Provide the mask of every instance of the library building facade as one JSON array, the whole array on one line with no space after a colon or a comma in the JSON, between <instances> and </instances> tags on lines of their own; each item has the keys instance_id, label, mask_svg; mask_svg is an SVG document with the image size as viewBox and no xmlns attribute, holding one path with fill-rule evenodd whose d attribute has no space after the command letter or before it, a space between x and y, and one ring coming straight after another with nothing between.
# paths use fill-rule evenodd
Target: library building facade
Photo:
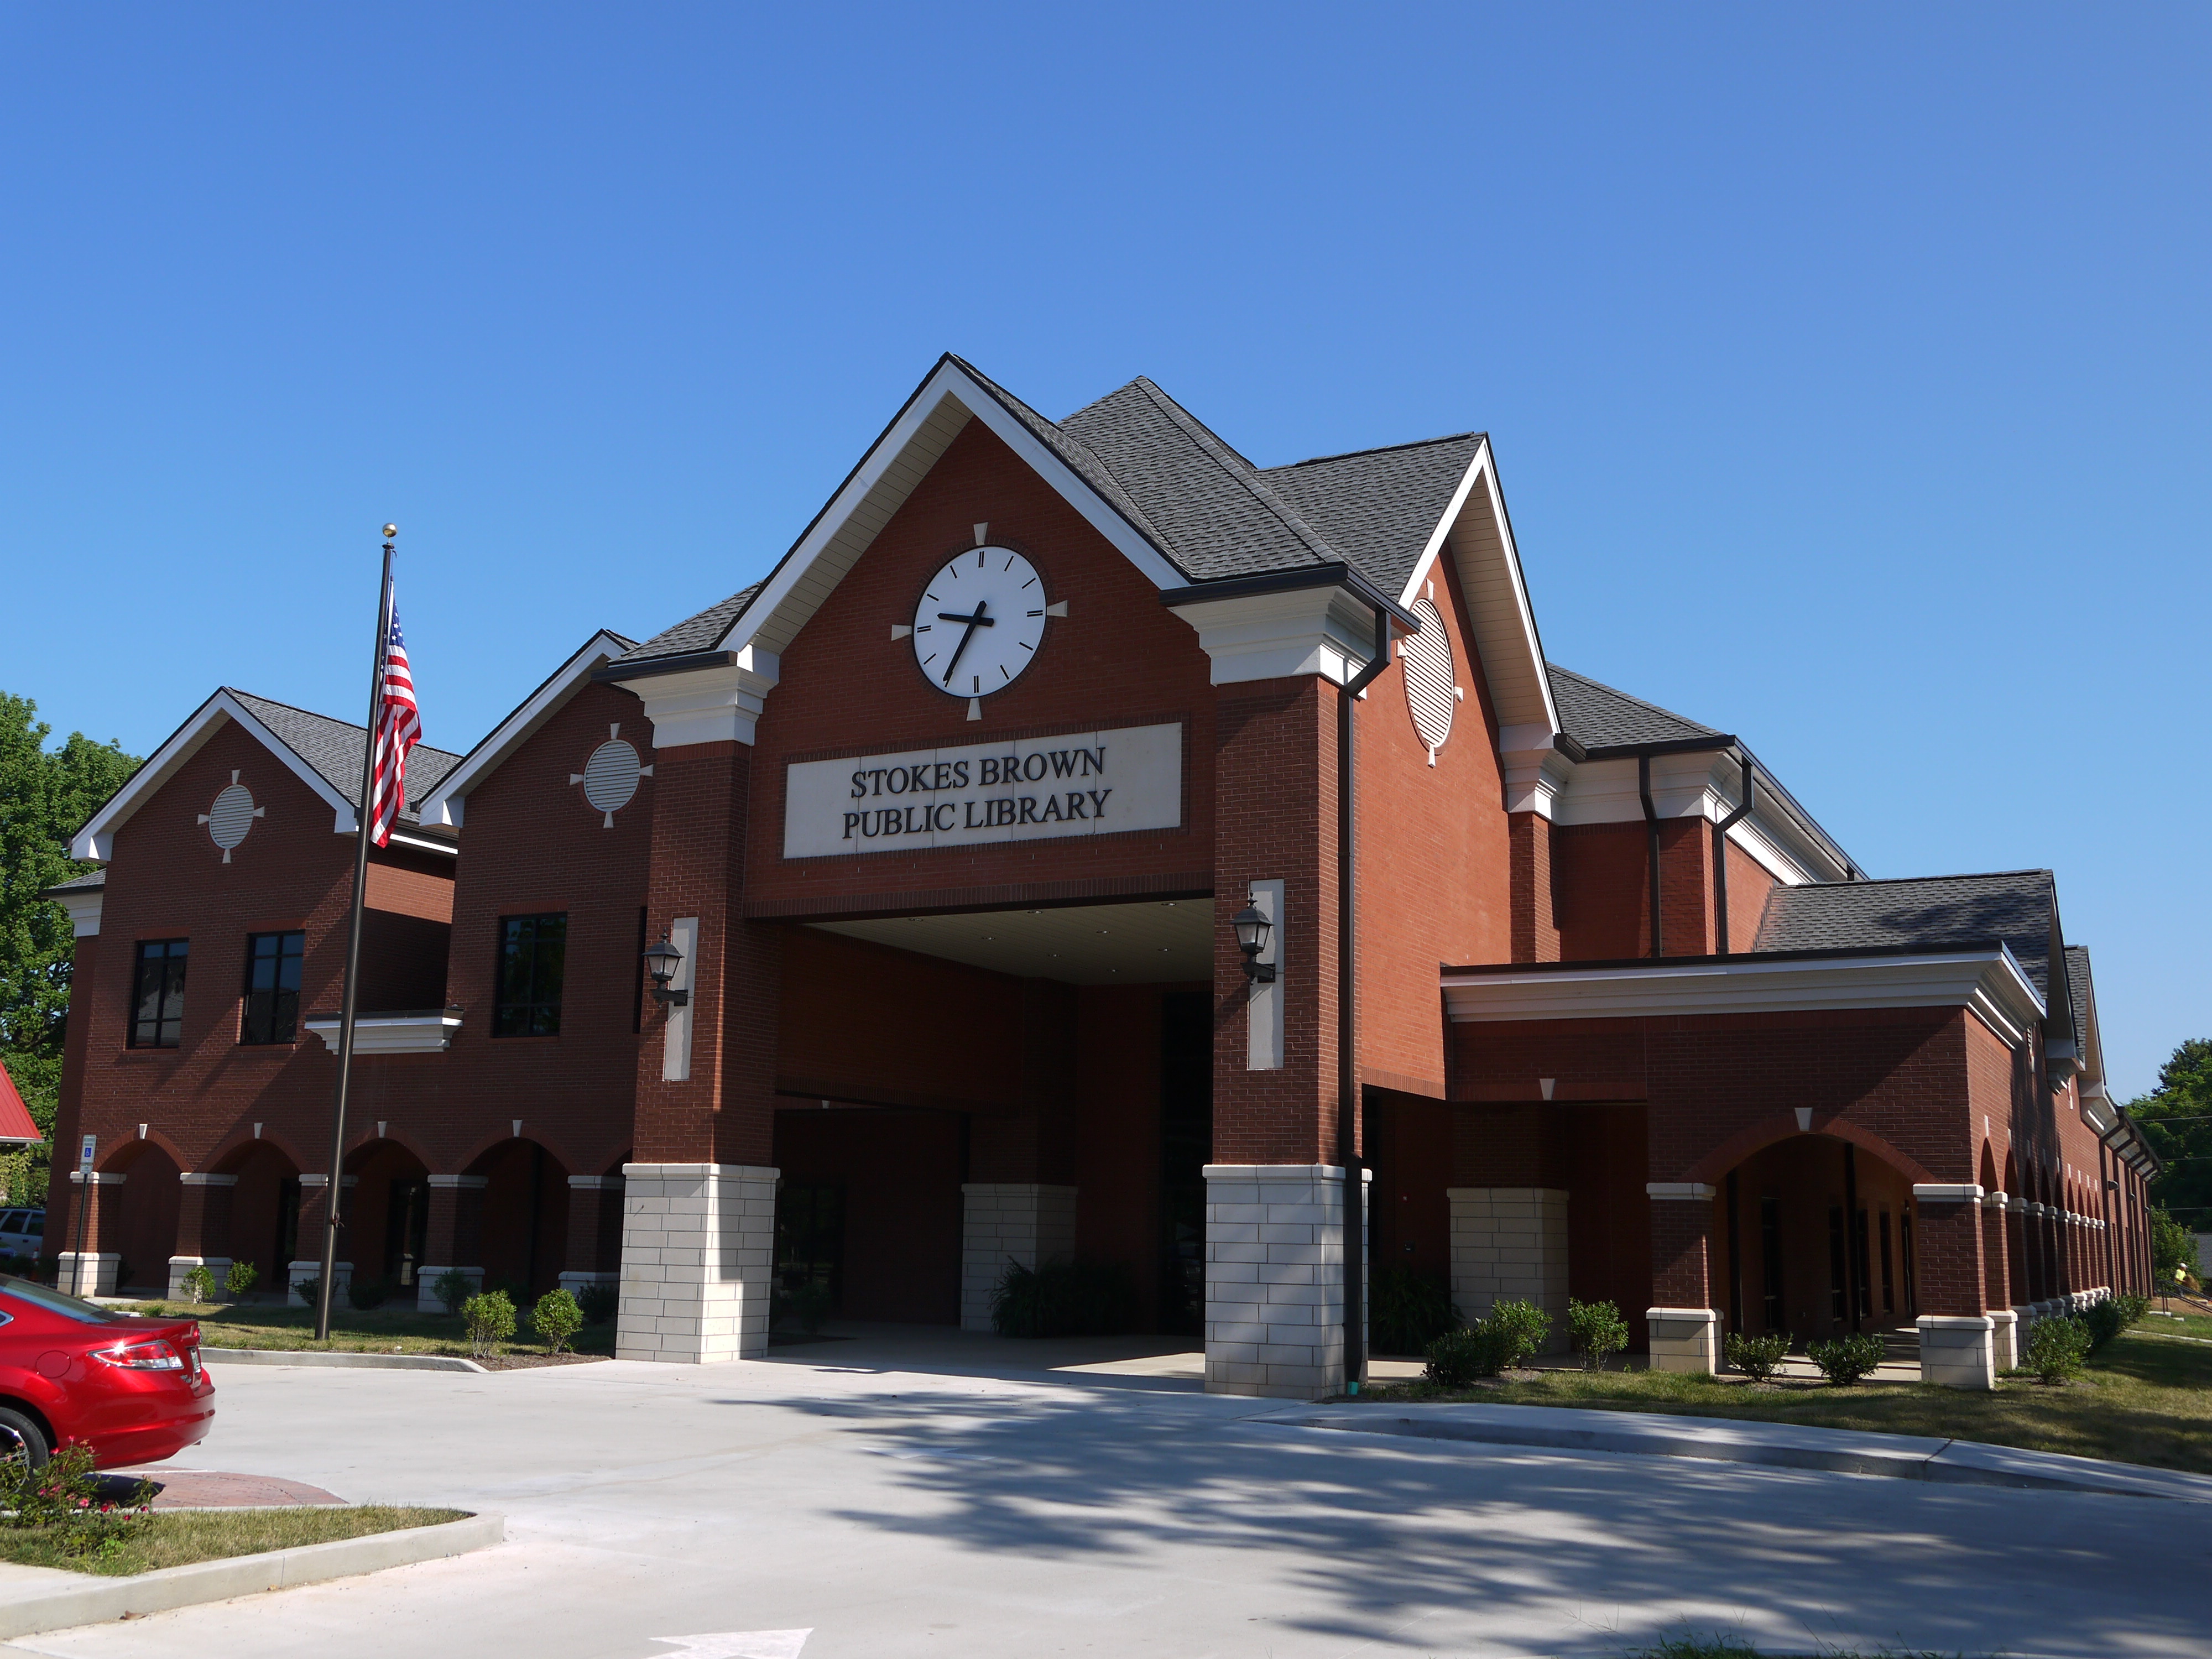
<instances>
[{"instance_id":1,"label":"library building facade","mask_svg":"<svg viewBox=\"0 0 2212 1659\"><path fill-rule=\"evenodd\" d=\"M1263 468L1143 379L1055 422L954 356L939 361L767 578L650 639L589 638L467 753L415 750L400 830L370 858L348 1144L332 1170L329 1133L363 730L240 690L218 688L75 838L92 872L51 890L77 933L58 1146L97 1137L91 1169L54 1185L46 1240L65 1287L167 1290L193 1267L250 1261L277 1289L316 1273L336 1178L342 1274L428 1304L441 1275L544 1290L616 1286L620 1358L700 1364L762 1354L779 1306L986 1332L1009 1264L1087 1263L1124 1289L1137 1328L1202 1342L1210 1389L1312 1399L1357 1376L1373 1287L1425 1278L1474 1319L1500 1299L1614 1301L1655 1367L1715 1370L1728 1334L1880 1332L1934 1382L1988 1388L2034 1318L2148 1285L2145 1145L2106 1090L2088 952L2065 941L2048 871L1869 879L1735 732L1686 719L1547 660L1488 440L1479 433Z\"/></svg>"}]
</instances>

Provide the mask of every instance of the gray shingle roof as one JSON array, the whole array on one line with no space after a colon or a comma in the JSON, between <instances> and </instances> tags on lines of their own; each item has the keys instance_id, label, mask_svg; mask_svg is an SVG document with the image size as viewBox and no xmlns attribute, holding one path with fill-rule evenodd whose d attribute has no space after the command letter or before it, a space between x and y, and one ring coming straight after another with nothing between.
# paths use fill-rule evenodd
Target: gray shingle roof
<instances>
[{"instance_id":1,"label":"gray shingle roof","mask_svg":"<svg viewBox=\"0 0 2212 1659\"><path fill-rule=\"evenodd\" d=\"M358 789L367 738L365 728L225 687L226 690L315 771L344 799L360 809ZM416 821L416 804L427 798L462 757L420 744L410 753L406 770L408 802L402 821Z\"/></svg>"},{"instance_id":2,"label":"gray shingle roof","mask_svg":"<svg viewBox=\"0 0 2212 1659\"><path fill-rule=\"evenodd\" d=\"M1261 469L1258 474L1312 526L1388 594L1401 593L1481 443L1484 434L1467 433L1419 442Z\"/></svg>"},{"instance_id":3,"label":"gray shingle roof","mask_svg":"<svg viewBox=\"0 0 2212 1659\"><path fill-rule=\"evenodd\" d=\"M104 888L106 871L103 866L57 884L40 893L41 897L52 897L64 893L100 890Z\"/></svg>"},{"instance_id":4,"label":"gray shingle roof","mask_svg":"<svg viewBox=\"0 0 2212 1659\"><path fill-rule=\"evenodd\" d=\"M1564 731L1586 748L1722 736L1719 732L1553 664L1546 665Z\"/></svg>"},{"instance_id":5,"label":"gray shingle roof","mask_svg":"<svg viewBox=\"0 0 2212 1659\"><path fill-rule=\"evenodd\" d=\"M695 651L711 649L765 583L757 581L714 605L681 622L623 653L617 661L681 655Z\"/></svg>"},{"instance_id":6,"label":"gray shingle roof","mask_svg":"<svg viewBox=\"0 0 2212 1659\"><path fill-rule=\"evenodd\" d=\"M1775 887L1769 894L1754 947L1759 951L1961 946L2001 939L2011 951L2047 1004L2051 1000L2050 969L2057 928L2054 877L2047 869L1991 873ZM2052 1010L2054 1023L2066 1018L2063 1006Z\"/></svg>"},{"instance_id":7,"label":"gray shingle roof","mask_svg":"<svg viewBox=\"0 0 2212 1659\"><path fill-rule=\"evenodd\" d=\"M2088 1032L2093 987L2089 952L2086 947L2069 945L2064 950L2070 1004L2077 1042L2086 1044Z\"/></svg>"}]
</instances>

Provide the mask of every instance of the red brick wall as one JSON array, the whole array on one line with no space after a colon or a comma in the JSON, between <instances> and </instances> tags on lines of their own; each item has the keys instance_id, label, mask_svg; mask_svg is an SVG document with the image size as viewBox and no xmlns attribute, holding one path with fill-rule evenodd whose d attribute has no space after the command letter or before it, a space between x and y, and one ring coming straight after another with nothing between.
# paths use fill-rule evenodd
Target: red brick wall
<instances>
[{"instance_id":1,"label":"red brick wall","mask_svg":"<svg viewBox=\"0 0 2212 1659\"><path fill-rule=\"evenodd\" d=\"M1762 865L1730 842L1725 850L1729 886L1729 948L1733 953L1753 950L1766 901L1777 884Z\"/></svg>"},{"instance_id":2,"label":"red brick wall","mask_svg":"<svg viewBox=\"0 0 2212 1659\"><path fill-rule=\"evenodd\" d=\"M843 1185L845 1227L842 1316L848 1318L956 1324L959 1317L961 1118L951 1113L883 1110L816 1110L777 1113L772 1154L787 1183L824 1182Z\"/></svg>"},{"instance_id":3,"label":"red brick wall","mask_svg":"<svg viewBox=\"0 0 2212 1659\"><path fill-rule=\"evenodd\" d=\"M1554 825L1542 816L1531 811L1509 814L1512 925L1511 960L1517 962L1549 962L1561 959L1562 939L1558 917L1557 885L1559 872L1553 857Z\"/></svg>"},{"instance_id":4,"label":"red brick wall","mask_svg":"<svg viewBox=\"0 0 2212 1659\"><path fill-rule=\"evenodd\" d=\"M1554 826L1553 851L1560 939L1559 958L1565 960L1601 960L1640 957L1650 954L1646 828L1639 823Z\"/></svg>"}]
</instances>

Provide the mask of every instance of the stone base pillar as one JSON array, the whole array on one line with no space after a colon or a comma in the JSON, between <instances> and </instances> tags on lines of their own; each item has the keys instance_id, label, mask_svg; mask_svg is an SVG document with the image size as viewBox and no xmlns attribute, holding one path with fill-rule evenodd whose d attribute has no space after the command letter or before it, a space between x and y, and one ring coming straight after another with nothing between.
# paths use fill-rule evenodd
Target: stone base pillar
<instances>
[{"instance_id":1,"label":"stone base pillar","mask_svg":"<svg viewBox=\"0 0 2212 1659\"><path fill-rule=\"evenodd\" d=\"M966 1183L963 1185L963 1265L961 1325L963 1331L991 1332L992 1297L1011 1261L1031 1268L1056 1257L1072 1257L1075 1247L1078 1188L1039 1182Z\"/></svg>"},{"instance_id":2,"label":"stone base pillar","mask_svg":"<svg viewBox=\"0 0 2212 1659\"><path fill-rule=\"evenodd\" d=\"M1571 1341L1568 1321L1568 1194L1564 1190L1540 1188L1472 1188L1447 1189L1450 1210L1451 1290L1454 1301L1468 1322L1486 1316L1498 1300L1522 1299L1542 1308L1553 1320L1547 1351L1563 1349Z\"/></svg>"},{"instance_id":3,"label":"stone base pillar","mask_svg":"<svg viewBox=\"0 0 2212 1659\"><path fill-rule=\"evenodd\" d=\"M620 1358L695 1364L758 1358L766 1352L770 1318L776 1170L761 1167L705 1164L630 1164L623 1166L625 1212L616 1352Z\"/></svg>"},{"instance_id":4,"label":"stone base pillar","mask_svg":"<svg viewBox=\"0 0 2212 1659\"><path fill-rule=\"evenodd\" d=\"M1652 1307L1646 1310L1650 1336L1650 1366L1652 1370L1711 1375L1717 1370L1719 1359L1718 1314L1715 1310Z\"/></svg>"},{"instance_id":5,"label":"stone base pillar","mask_svg":"<svg viewBox=\"0 0 2212 1659\"><path fill-rule=\"evenodd\" d=\"M120 1263L119 1252L62 1252L58 1257L58 1288L69 1294L82 1297L107 1297L115 1294Z\"/></svg>"},{"instance_id":6,"label":"stone base pillar","mask_svg":"<svg viewBox=\"0 0 2212 1659\"><path fill-rule=\"evenodd\" d=\"M1999 1372L2016 1368L2019 1364L2019 1314L2011 1309L1995 1310L1988 1316L1993 1322L1992 1344L1993 1364Z\"/></svg>"},{"instance_id":7,"label":"stone base pillar","mask_svg":"<svg viewBox=\"0 0 2212 1659\"><path fill-rule=\"evenodd\" d=\"M437 1281L447 1273L457 1269L468 1279L470 1296L482 1291L484 1271L481 1266L426 1263L418 1266L416 1276L416 1310L427 1313L445 1313L447 1305L436 1292Z\"/></svg>"},{"instance_id":8,"label":"stone base pillar","mask_svg":"<svg viewBox=\"0 0 2212 1659\"><path fill-rule=\"evenodd\" d=\"M1342 1391L1346 1380L1344 1330L1343 1171L1330 1165L1208 1165L1206 1249L1206 1390L1272 1398L1312 1400Z\"/></svg>"},{"instance_id":9,"label":"stone base pillar","mask_svg":"<svg viewBox=\"0 0 2212 1659\"><path fill-rule=\"evenodd\" d=\"M1923 1382L1960 1389L1988 1390L1996 1387L1995 1322L1990 1316L1952 1316L1923 1315L1917 1319Z\"/></svg>"},{"instance_id":10,"label":"stone base pillar","mask_svg":"<svg viewBox=\"0 0 2212 1659\"><path fill-rule=\"evenodd\" d=\"M184 1284L185 1276L197 1267L204 1266L209 1269L213 1280L213 1286L208 1299L211 1304L226 1298L225 1278L231 1264L230 1258L188 1255L173 1255L169 1258L166 1296L170 1302L184 1302L191 1299Z\"/></svg>"},{"instance_id":11,"label":"stone base pillar","mask_svg":"<svg viewBox=\"0 0 2212 1659\"><path fill-rule=\"evenodd\" d=\"M318 1279L322 1272L319 1258L313 1260L295 1260L289 1264L287 1306L304 1307L315 1305L300 1291L303 1281ZM352 1265L349 1261L334 1263L333 1308L343 1308L352 1273Z\"/></svg>"},{"instance_id":12,"label":"stone base pillar","mask_svg":"<svg viewBox=\"0 0 2212 1659\"><path fill-rule=\"evenodd\" d=\"M483 1267L470 1259L480 1256L482 1207L488 1176L434 1172L427 1177L428 1196L423 1261L416 1268L416 1304L419 1312L443 1312L445 1305L434 1289L439 1277L457 1268L470 1279L472 1295L482 1289Z\"/></svg>"}]
</instances>

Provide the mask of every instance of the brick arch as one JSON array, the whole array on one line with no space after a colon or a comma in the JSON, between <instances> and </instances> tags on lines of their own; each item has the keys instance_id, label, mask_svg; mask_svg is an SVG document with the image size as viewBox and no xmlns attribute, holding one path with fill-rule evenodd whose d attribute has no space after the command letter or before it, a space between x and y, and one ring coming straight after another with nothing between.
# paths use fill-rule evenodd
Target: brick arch
<instances>
[{"instance_id":1,"label":"brick arch","mask_svg":"<svg viewBox=\"0 0 2212 1659\"><path fill-rule=\"evenodd\" d=\"M2003 1190L1997 1180L1996 1169L1993 1150L1990 1141L1985 1138L1982 1144L1979 1159L1979 1181L1986 1191L1997 1191Z\"/></svg>"},{"instance_id":2,"label":"brick arch","mask_svg":"<svg viewBox=\"0 0 2212 1659\"><path fill-rule=\"evenodd\" d=\"M348 1148L344 1161L349 1170L374 1156L380 1148L396 1146L417 1161L427 1173L434 1168L428 1153L417 1140L403 1132L369 1137Z\"/></svg>"},{"instance_id":3,"label":"brick arch","mask_svg":"<svg viewBox=\"0 0 2212 1659\"><path fill-rule=\"evenodd\" d=\"M260 1137L244 1133L219 1145L208 1161L210 1172L232 1173L259 1148L270 1148L292 1164L295 1175L315 1168L285 1136L264 1132Z\"/></svg>"},{"instance_id":4,"label":"brick arch","mask_svg":"<svg viewBox=\"0 0 2212 1659\"><path fill-rule=\"evenodd\" d=\"M1686 1182L1715 1183L1749 1158L1778 1142L1808 1133L1850 1142L1880 1159L1917 1184L1936 1182L1937 1177L1892 1144L1841 1115L1814 1122L1808 1130L1800 1130L1794 1109L1785 1109L1740 1131L1701 1158L1679 1178Z\"/></svg>"},{"instance_id":5,"label":"brick arch","mask_svg":"<svg viewBox=\"0 0 2212 1659\"><path fill-rule=\"evenodd\" d=\"M459 1163L460 1173L483 1173L483 1167L504 1148L514 1144L532 1145L542 1147L548 1156L572 1174L590 1168L589 1161L573 1158L566 1148L551 1138L530 1133L520 1136L495 1133L475 1143Z\"/></svg>"},{"instance_id":6,"label":"brick arch","mask_svg":"<svg viewBox=\"0 0 2212 1659\"><path fill-rule=\"evenodd\" d=\"M133 1135L118 1144L95 1167L102 1173L126 1172L144 1157L148 1149L159 1149L179 1171L190 1169L189 1162L173 1139L157 1125L149 1124L145 1136Z\"/></svg>"}]
</instances>

